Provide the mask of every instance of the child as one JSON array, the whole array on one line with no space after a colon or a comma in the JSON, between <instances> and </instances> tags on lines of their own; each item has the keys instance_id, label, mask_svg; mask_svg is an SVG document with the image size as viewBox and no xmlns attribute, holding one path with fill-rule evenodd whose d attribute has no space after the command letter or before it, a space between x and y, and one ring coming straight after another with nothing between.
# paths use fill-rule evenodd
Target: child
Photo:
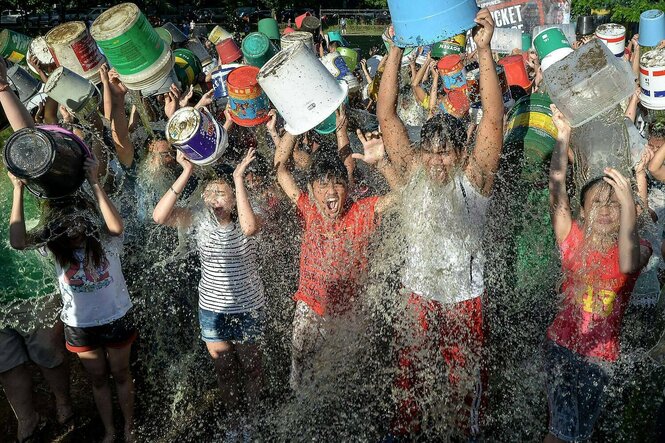
<instances>
[{"instance_id":1,"label":"child","mask_svg":"<svg viewBox=\"0 0 665 443\"><path fill-rule=\"evenodd\" d=\"M571 130L563 115L552 105L554 123L558 130L557 143L551 160L550 177L550 208L553 227L562 256L562 269L564 276L561 308L547 331L546 354L547 386L550 411L549 433L544 442L588 440L601 410L602 395L608 380L605 367L618 359L622 318L640 271L648 261L652 251L647 242L640 242L636 226L636 209L629 180L614 169L607 168L603 179L590 182L581 191L580 221L573 220L566 185L566 175L568 163L568 148Z\"/></svg>"},{"instance_id":2,"label":"child","mask_svg":"<svg viewBox=\"0 0 665 443\"><path fill-rule=\"evenodd\" d=\"M138 334L126 316L132 306L121 270L120 257L122 246L123 221L98 181L98 163L95 158L87 158L84 163L87 179L93 191L105 225L98 227L85 212L76 212L66 220L61 219L49 221L44 235L47 249L54 255L63 306L61 318L65 326L66 348L77 354L92 381L94 398L105 429L104 443L112 443L115 436L108 368L113 376L121 408L125 421L125 441L133 441L134 384L129 367L131 345ZM10 225L10 243L16 250L38 246L39 241L26 234L23 206L23 183L11 175L15 190ZM72 204L65 211L81 211Z\"/></svg>"},{"instance_id":3,"label":"child","mask_svg":"<svg viewBox=\"0 0 665 443\"><path fill-rule=\"evenodd\" d=\"M322 332L326 317L339 315L350 310L353 297L357 296L360 282L366 272L369 242L378 225L378 216L391 204L388 196L367 198L352 202L347 199L349 192L349 175L342 158L329 147L322 147L313 154L308 180L308 192L301 192L287 167L297 138L285 132L276 151L274 161L277 172L278 182L290 200L297 208L304 225L300 264L299 286L294 298L296 302L296 310L293 323L291 385L294 390L300 387L307 372L311 370L311 362L323 345L325 338ZM398 178L391 166L385 158L382 140L376 135L364 136L357 131L364 148L364 155L353 153L353 157L375 166L386 178L393 189L398 185Z\"/></svg>"},{"instance_id":4,"label":"child","mask_svg":"<svg viewBox=\"0 0 665 443\"><path fill-rule=\"evenodd\" d=\"M265 299L263 284L258 271L257 242L254 237L260 230L261 220L251 207L244 181L246 170L255 157L255 150L251 147L244 158L237 166L232 177L222 176L206 183L203 187L203 202L205 206L198 214L188 208L175 207L176 203L192 174L194 166L181 152L177 152L177 160L184 170L154 208L153 217L156 223L173 227L195 227L198 248L201 264L201 277L199 285L199 320L202 338L215 364L218 383L226 409L231 415L232 420L239 419L240 395L239 378L244 377L244 386L248 406L258 406L262 383L261 353L256 342L262 335Z\"/></svg>"}]
</instances>

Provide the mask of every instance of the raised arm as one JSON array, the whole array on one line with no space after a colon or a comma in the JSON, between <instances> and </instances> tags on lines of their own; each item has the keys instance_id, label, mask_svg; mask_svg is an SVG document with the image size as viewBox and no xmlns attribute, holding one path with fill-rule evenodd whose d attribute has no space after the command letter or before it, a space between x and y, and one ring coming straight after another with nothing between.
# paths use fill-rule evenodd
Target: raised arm
<instances>
[{"instance_id":1,"label":"raised arm","mask_svg":"<svg viewBox=\"0 0 665 443\"><path fill-rule=\"evenodd\" d=\"M436 113L438 104L438 87L439 75L436 66L433 62L430 67L432 71L432 84L429 99L428 119L432 117Z\"/></svg>"},{"instance_id":2,"label":"raised arm","mask_svg":"<svg viewBox=\"0 0 665 443\"><path fill-rule=\"evenodd\" d=\"M177 208L175 205L180 195L183 191L193 171L193 165L179 150L176 157L179 164L183 167L183 171L173 184L160 200L153 211L153 220L158 224L173 227L186 227L191 226L192 220L192 215L190 210L183 208Z\"/></svg>"},{"instance_id":3,"label":"raised arm","mask_svg":"<svg viewBox=\"0 0 665 443\"><path fill-rule=\"evenodd\" d=\"M412 90L416 97L419 103L423 103L427 99L428 95L424 88L422 87L422 83L425 76L431 68L431 56L429 53L425 62L420 68L417 72L415 76L413 76L411 84Z\"/></svg>"},{"instance_id":4,"label":"raised arm","mask_svg":"<svg viewBox=\"0 0 665 443\"><path fill-rule=\"evenodd\" d=\"M280 143L277 147L274 158L274 166L276 170L277 178L279 185L291 201L295 204L297 204L301 192L298 187L292 174L289 170L287 164L292 154L296 140L295 136L287 132L285 132L281 139Z\"/></svg>"},{"instance_id":5,"label":"raised arm","mask_svg":"<svg viewBox=\"0 0 665 443\"><path fill-rule=\"evenodd\" d=\"M118 159L125 167L129 167L133 166L135 149L129 135L129 123L125 109L125 97L128 91L126 87L120 80L115 70L109 71L105 64L100 71L102 82L104 86L105 96L104 108L105 116L108 111L111 124L112 136Z\"/></svg>"},{"instance_id":6,"label":"raised arm","mask_svg":"<svg viewBox=\"0 0 665 443\"><path fill-rule=\"evenodd\" d=\"M237 166L234 171L233 176L234 181L239 224L245 236L252 236L259 232L261 224L261 220L254 212L250 203L248 193L244 181L246 170L249 165L255 158L255 148L249 148L247 154Z\"/></svg>"},{"instance_id":7,"label":"raised arm","mask_svg":"<svg viewBox=\"0 0 665 443\"><path fill-rule=\"evenodd\" d=\"M10 244L12 248L22 250L28 247L28 242L24 216L24 204L23 200L24 194L24 185L19 179L8 172L8 175L13 185L13 199L9 228Z\"/></svg>"},{"instance_id":8,"label":"raised arm","mask_svg":"<svg viewBox=\"0 0 665 443\"><path fill-rule=\"evenodd\" d=\"M411 147L407 130L397 113L398 85L398 80L403 50L395 46L391 46L389 53L385 58L385 67L380 82L377 106L377 116L382 133L386 151L392 163L403 173L408 170L415 156L415 152Z\"/></svg>"},{"instance_id":9,"label":"raised arm","mask_svg":"<svg viewBox=\"0 0 665 443\"><path fill-rule=\"evenodd\" d=\"M470 181L485 195L489 195L492 191L495 174L498 168L503 144L503 127L504 105L498 77L490 46L491 41L494 30L494 23L490 13L487 9L483 9L478 12L475 20L478 26L474 29L474 41L476 42L480 73L480 91L483 115L478 127L476 142L470 161L465 172Z\"/></svg>"},{"instance_id":10,"label":"raised arm","mask_svg":"<svg viewBox=\"0 0 665 443\"><path fill-rule=\"evenodd\" d=\"M649 163L648 167L649 171L654 178L662 182L665 182L665 143L658 148L653 157Z\"/></svg>"},{"instance_id":11,"label":"raised arm","mask_svg":"<svg viewBox=\"0 0 665 443\"><path fill-rule=\"evenodd\" d=\"M0 57L0 103L7 117L9 123L14 131L17 131L24 128L34 128L34 123L33 118L10 87L7 77L7 66L4 58Z\"/></svg>"},{"instance_id":12,"label":"raised arm","mask_svg":"<svg viewBox=\"0 0 665 443\"><path fill-rule=\"evenodd\" d=\"M354 159L351 154L353 153L350 145L351 145L348 133L348 118L347 118L344 104L336 111L336 136L337 140L338 154L343 162L347 170L349 181L349 186L351 189L354 185L354 173L356 165Z\"/></svg>"},{"instance_id":13,"label":"raised arm","mask_svg":"<svg viewBox=\"0 0 665 443\"><path fill-rule=\"evenodd\" d=\"M105 223L110 235L114 236L118 236L122 234L124 230L123 220L113 203L111 202L103 188L99 183L98 179L99 175L99 164L95 156L85 159L84 166L86 173L86 177L93 190L94 195Z\"/></svg>"},{"instance_id":14,"label":"raised arm","mask_svg":"<svg viewBox=\"0 0 665 443\"><path fill-rule=\"evenodd\" d=\"M555 105L551 105L553 113L553 121L558 131L556 144L552 154L549 179L550 207L551 219L558 245L564 242L569 233L572 226L572 217L569 199L566 187L566 179L568 163L568 149L571 131L570 125L561 112L557 109Z\"/></svg>"}]
</instances>

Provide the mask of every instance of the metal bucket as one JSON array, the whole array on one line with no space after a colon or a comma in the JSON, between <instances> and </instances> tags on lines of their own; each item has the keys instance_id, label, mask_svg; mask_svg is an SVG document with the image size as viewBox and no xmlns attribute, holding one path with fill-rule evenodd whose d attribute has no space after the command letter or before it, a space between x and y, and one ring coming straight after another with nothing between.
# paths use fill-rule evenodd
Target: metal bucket
<instances>
[{"instance_id":1,"label":"metal bucket","mask_svg":"<svg viewBox=\"0 0 665 443\"><path fill-rule=\"evenodd\" d=\"M13 63L21 63L25 58L32 39L26 35L7 29L3 29L0 33L0 55Z\"/></svg>"},{"instance_id":2,"label":"metal bucket","mask_svg":"<svg viewBox=\"0 0 665 443\"><path fill-rule=\"evenodd\" d=\"M99 92L93 83L74 72L64 67L58 67L51 75L44 87L44 92L51 98L71 111L84 117L89 116L92 112L96 111L99 104Z\"/></svg>"},{"instance_id":3,"label":"metal bucket","mask_svg":"<svg viewBox=\"0 0 665 443\"><path fill-rule=\"evenodd\" d=\"M88 30L84 22L78 21L65 23L54 28L46 34L45 39L50 49L57 66L63 66L74 72L95 83L101 82L99 71L105 60Z\"/></svg>"},{"instance_id":4,"label":"metal bucket","mask_svg":"<svg viewBox=\"0 0 665 443\"><path fill-rule=\"evenodd\" d=\"M209 165L218 160L224 153L228 145L227 135L225 130L205 108L198 110L192 107L184 107L175 112L168 122L166 128L166 133L168 141L179 150L184 153L191 162L200 165Z\"/></svg>"},{"instance_id":5,"label":"metal bucket","mask_svg":"<svg viewBox=\"0 0 665 443\"><path fill-rule=\"evenodd\" d=\"M41 82L33 77L30 73L17 64L7 70L7 79L14 90L18 93L20 101L25 104L36 94L38 93L41 86Z\"/></svg>"}]
</instances>

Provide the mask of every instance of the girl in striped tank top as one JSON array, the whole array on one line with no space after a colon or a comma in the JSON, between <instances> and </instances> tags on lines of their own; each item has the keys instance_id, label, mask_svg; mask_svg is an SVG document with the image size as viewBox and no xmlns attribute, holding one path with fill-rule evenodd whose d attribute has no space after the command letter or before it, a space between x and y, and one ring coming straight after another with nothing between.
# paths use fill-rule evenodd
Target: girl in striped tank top
<instances>
[{"instance_id":1,"label":"girl in striped tank top","mask_svg":"<svg viewBox=\"0 0 665 443\"><path fill-rule=\"evenodd\" d=\"M215 364L218 382L226 409L233 416L239 418L241 383L244 390L248 406L257 405L262 384L261 354L257 342L263 327L263 306L265 302L263 285L258 271L257 242L253 236L259 231L260 219L251 207L244 181L246 169L255 157L255 150L251 147L233 173L217 177L204 185L202 195L205 208L199 211L184 207L176 207L176 202L192 174L194 166L180 151L177 155L177 162L183 167L183 171L154 209L153 218L156 223L174 227L194 228L201 265L201 277L199 285L199 319L202 337Z\"/></svg>"}]
</instances>

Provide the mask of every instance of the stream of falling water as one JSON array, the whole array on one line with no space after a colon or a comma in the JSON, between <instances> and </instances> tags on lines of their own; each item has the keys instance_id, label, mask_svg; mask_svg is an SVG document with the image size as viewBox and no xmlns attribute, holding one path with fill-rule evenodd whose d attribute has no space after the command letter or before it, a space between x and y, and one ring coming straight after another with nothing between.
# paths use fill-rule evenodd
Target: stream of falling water
<instances>
[{"instance_id":1,"label":"stream of falling water","mask_svg":"<svg viewBox=\"0 0 665 443\"><path fill-rule=\"evenodd\" d=\"M149 117L142 100L140 91L133 90L129 90L128 93L130 97L130 101L136 108L143 126L147 132L150 138L154 138L155 135L152 128Z\"/></svg>"}]
</instances>

